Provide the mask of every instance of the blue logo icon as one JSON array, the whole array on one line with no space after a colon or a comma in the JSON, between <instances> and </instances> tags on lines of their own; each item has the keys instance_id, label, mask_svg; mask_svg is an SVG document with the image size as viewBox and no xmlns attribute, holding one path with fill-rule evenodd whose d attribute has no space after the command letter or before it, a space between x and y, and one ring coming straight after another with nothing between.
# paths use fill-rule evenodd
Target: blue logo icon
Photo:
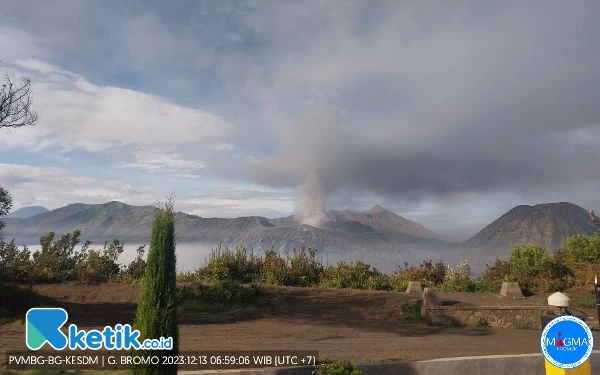
<instances>
[{"instance_id":1,"label":"blue logo icon","mask_svg":"<svg viewBox=\"0 0 600 375\"><path fill-rule=\"evenodd\" d=\"M60 328L65 324L68 318L67 312L61 308L31 308L26 315L26 344L29 349L34 350L39 350L46 342L56 350L62 350L67 346L68 342L67 336L61 332Z\"/></svg>"},{"instance_id":2,"label":"blue logo icon","mask_svg":"<svg viewBox=\"0 0 600 375\"><path fill-rule=\"evenodd\" d=\"M157 339L145 339L140 344L140 331L134 329L128 324L118 324L114 327L107 326L102 330L81 330L74 324L70 324L68 328L68 337L61 332L61 328L68 320L68 313L63 308L31 308L26 315L26 346L32 350L38 350L47 343L56 350L63 350L68 346L70 350L83 349L97 350L103 347L109 350L128 350L132 348L138 349L169 350L173 349L173 337L161 337Z\"/></svg>"},{"instance_id":3,"label":"blue logo icon","mask_svg":"<svg viewBox=\"0 0 600 375\"><path fill-rule=\"evenodd\" d=\"M589 358L593 350L593 335L591 330L587 324L581 319L574 316L567 315L556 318L550 321L543 331L541 337L541 346L542 352L546 360L556 367L563 369L572 369L580 366Z\"/></svg>"}]
</instances>

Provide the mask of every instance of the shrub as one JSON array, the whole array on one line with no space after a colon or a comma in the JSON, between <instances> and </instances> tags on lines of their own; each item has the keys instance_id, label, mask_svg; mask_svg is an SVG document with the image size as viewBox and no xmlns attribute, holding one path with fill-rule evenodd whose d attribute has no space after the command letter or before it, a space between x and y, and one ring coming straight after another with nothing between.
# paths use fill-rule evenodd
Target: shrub
<instances>
[{"instance_id":1,"label":"shrub","mask_svg":"<svg viewBox=\"0 0 600 375\"><path fill-rule=\"evenodd\" d=\"M357 366L348 361L333 361L333 362L321 364L313 374L320 375L366 375Z\"/></svg>"},{"instance_id":2,"label":"shrub","mask_svg":"<svg viewBox=\"0 0 600 375\"><path fill-rule=\"evenodd\" d=\"M401 305L401 310L406 316L407 320L418 322L422 322L424 319L421 314L421 310L423 302L422 300L417 300L415 301L404 301Z\"/></svg>"},{"instance_id":3,"label":"shrub","mask_svg":"<svg viewBox=\"0 0 600 375\"><path fill-rule=\"evenodd\" d=\"M80 240L81 230L76 230L71 233L64 234L57 240L55 232L50 232L40 238L40 243L41 249L33 253L33 270L36 282L61 282L74 280L76 267L79 261L80 255L75 249Z\"/></svg>"},{"instance_id":4,"label":"shrub","mask_svg":"<svg viewBox=\"0 0 600 375\"><path fill-rule=\"evenodd\" d=\"M145 253L145 245L143 245L138 247L136 251L137 255L135 259L128 265L123 273L127 276L127 279L136 280L141 280L144 276L146 268L146 262L143 258Z\"/></svg>"},{"instance_id":5,"label":"shrub","mask_svg":"<svg viewBox=\"0 0 600 375\"><path fill-rule=\"evenodd\" d=\"M595 291L591 291L581 296L576 297L571 299L571 305L576 308L592 308L596 307Z\"/></svg>"},{"instance_id":6,"label":"shrub","mask_svg":"<svg viewBox=\"0 0 600 375\"><path fill-rule=\"evenodd\" d=\"M481 289L486 292L493 293L499 293L503 282L506 281L511 281L510 270L510 265L507 261L497 258L492 266L487 264L484 272L481 279Z\"/></svg>"},{"instance_id":7,"label":"shrub","mask_svg":"<svg viewBox=\"0 0 600 375\"><path fill-rule=\"evenodd\" d=\"M86 242L80 253L79 260L76 271L76 280L84 282L106 282L114 278L120 273L121 269L120 265L117 261L120 255L124 250L124 244L115 239L112 243L105 242L103 250L89 250L90 241Z\"/></svg>"},{"instance_id":8,"label":"shrub","mask_svg":"<svg viewBox=\"0 0 600 375\"><path fill-rule=\"evenodd\" d=\"M241 285L229 280L223 280L217 282L212 286L196 283L178 288L178 297L179 301L192 300L200 300L209 303L240 304L245 304L253 302L259 294L258 290L254 285L247 286Z\"/></svg>"},{"instance_id":9,"label":"shrub","mask_svg":"<svg viewBox=\"0 0 600 375\"><path fill-rule=\"evenodd\" d=\"M572 267L577 267L583 265L596 264L600 263L600 235L596 233L592 236L588 236L577 234L567 239L566 253L565 260L566 264Z\"/></svg>"},{"instance_id":10,"label":"shrub","mask_svg":"<svg viewBox=\"0 0 600 375\"><path fill-rule=\"evenodd\" d=\"M407 284L410 281L419 281L423 287L435 286L441 284L444 280L447 271L447 267L441 260L434 264L432 260L425 260L417 267L409 267L407 262L404 263L404 268L397 271L394 275L395 277L406 281Z\"/></svg>"},{"instance_id":11,"label":"shrub","mask_svg":"<svg viewBox=\"0 0 600 375\"><path fill-rule=\"evenodd\" d=\"M355 263L350 263L340 262L335 266L326 267L320 285L324 287L337 288L366 289L375 290L391 290L393 289L390 277L382 273L375 268L371 268L369 264L358 261Z\"/></svg>"},{"instance_id":12,"label":"shrub","mask_svg":"<svg viewBox=\"0 0 600 375\"><path fill-rule=\"evenodd\" d=\"M16 245L14 239L8 243L0 242L0 271L0 281L21 282L29 281L31 269L30 253L26 246L21 250Z\"/></svg>"},{"instance_id":13,"label":"shrub","mask_svg":"<svg viewBox=\"0 0 600 375\"><path fill-rule=\"evenodd\" d=\"M479 317L476 323L477 327L486 328L490 327L490 323L484 318L483 317Z\"/></svg>"},{"instance_id":14,"label":"shrub","mask_svg":"<svg viewBox=\"0 0 600 375\"><path fill-rule=\"evenodd\" d=\"M541 282L541 278L551 270L553 261L552 257L543 249L539 247L531 245L524 245L522 246L515 246L512 251L509 259L510 271L511 277L518 281L521 288L535 292L542 291L545 283Z\"/></svg>"},{"instance_id":15,"label":"shrub","mask_svg":"<svg viewBox=\"0 0 600 375\"><path fill-rule=\"evenodd\" d=\"M170 200L156 211L150 239L150 246L140 299L138 304L134 328L140 331L140 340L173 337L173 348L169 350L146 350L143 354L161 358L165 356L177 356L179 336L177 318L176 259L175 250L175 224L172 200ZM158 365L144 364L133 366L131 370L133 374L177 374L177 365L162 365L162 358ZM141 354L134 350L133 354Z\"/></svg>"},{"instance_id":16,"label":"shrub","mask_svg":"<svg viewBox=\"0 0 600 375\"><path fill-rule=\"evenodd\" d=\"M445 276L443 283L440 286L440 290L444 292L476 292L481 289L480 282L471 278L471 264L466 260L464 260L459 263L455 269L448 267Z\"/></svg>"},{"instance_id":17,"label":"shrub","mask_svg":"<svg viewBox=\"0 0 600 375\"><path fill-rule=\"evenodd\" d=\"M311 248L306 249L304 246L298 251L294 250L291 257L289 257L289 263L288 280L286 281L286 285L302 286L311 286L318 283L323 272L324 268L320 262L316 258L316 250Z\"/></svg>"},{"instance_id":18,"label":"shrub","mask_svg":"<svg viewBox=\"0 0 600 375\"><path fill-rule=\"evenodd\" d=\"M274 285L287 285L286 281L288 276L288 269L286 260L278 253L271 249L265 251L264 257L260 263L259 268L259 273L260 277L258 281L265 284Z\"/></svg>"}]
</instances>

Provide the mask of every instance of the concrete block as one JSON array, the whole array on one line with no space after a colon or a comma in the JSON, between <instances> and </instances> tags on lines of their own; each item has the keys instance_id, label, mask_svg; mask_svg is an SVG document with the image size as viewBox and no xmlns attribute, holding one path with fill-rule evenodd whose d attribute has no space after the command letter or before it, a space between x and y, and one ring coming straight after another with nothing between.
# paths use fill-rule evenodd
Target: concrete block
<instances>
[{"instance_id":1,"label":"concrete block","mask_svg":"<svg viewBox=\"0 0 600 375\"><path fill-rule=\"evenodd\" d=\"M421 293L422 292L422 288L419 282L414 281L410 281L408 284L406 291L407 294L417 293Z\"/></svg>"},{"instance_id":2,"label":"concrete block","mask_svg":"<svg viewBox=\"0 0 600 375\"><path fill-rule=\"evenodd\" d=\"M514 298L524 298L520 287L519 286L517 282L503 282L500 293L503 297Z\"/></svg>"},{"instance_id":3,"label":"concrete block","mask_svg":"<svg viewBox=\"0 0 600 375\"><path fill-rule=\"evenodd\" d=\"M429 287L424 289L422 296L423 304L423 306L442 306L442 301L436 288L429 288Z\"/></svg>"}]
</instances>

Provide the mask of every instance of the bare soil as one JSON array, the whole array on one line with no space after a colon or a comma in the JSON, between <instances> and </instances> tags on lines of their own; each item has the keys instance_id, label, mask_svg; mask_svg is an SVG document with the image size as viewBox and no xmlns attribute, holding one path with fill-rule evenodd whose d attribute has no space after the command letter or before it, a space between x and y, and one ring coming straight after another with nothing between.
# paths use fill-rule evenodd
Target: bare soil
<instances>
[{"instance_id":1,"label":"bare soil","mask_svg":"<svg viewBox=\"0 0 600 375\"><path fill-rule=\"evenodd\" d=\"M501 354L539 353L540 330L432 327L412 321L402 310L402 303L420 297L401 293L309 288L264 287L260 290L270 303L259 306L251 312L225 316L211 316L190 312L180 313L180 351L218 350L318 350L321 356L332 359L349 359L357 361L416 360L450 357ZM86 285L62 285L35 286L36 292L51 299L53 305L65 308L69 314L69 322L88 329L133 322L139 286L116 284ZM547 295L530 296L524 299L507 299L488 294L451 293L442 295L446 304L493 305L534 305L545 304ZM21 324L0 324L0 353L6 350L25 350L25 327Z\"/></svg>"}]
</instances>

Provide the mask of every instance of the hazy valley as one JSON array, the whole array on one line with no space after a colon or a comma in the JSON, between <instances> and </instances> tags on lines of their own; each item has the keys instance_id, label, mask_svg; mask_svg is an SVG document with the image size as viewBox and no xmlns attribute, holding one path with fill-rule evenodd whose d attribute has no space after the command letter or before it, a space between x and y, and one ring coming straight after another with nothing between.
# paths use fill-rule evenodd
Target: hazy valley
<instances>
[{"instance_id":1,"label":"hazy valley","mask_svg":"<svg viewBox=\"0 0 600 375\"><path fill-rule=\"evenodd\" d=\"M460 243L445 242L442 236L423 226L378 206L366 211L358 212L349 210L329 211L321 228L299 223L294 216L272 219L256 216L233 218L207 218L181 213L177 213L176 224L180 270L191 270L203 264L212 249L219 244L230 247L243 245L250 251L261 253L266 249L273 249L285 253L304 246L318 249L318 257L328 264L361 260L369 263L387 273L391 273L406 262L415 265L426 259L441 260L453 265L462 259L470 259L474 272L481 272L487 263L498 257L506 257L515 244L534 244L551 250L564 245L567 237L577 233L589 235L598 229L589 220L586 210L574 204L562 202L528 206L517 206L496 220L467 241ZM125 242L126 250L121 259L125 262L132 260L137 246L146 244L155 207L151 206L132 206L119 202L109 202L104 204L73 204L47 212L39 208L32 210L20 210L20 218L7 218L5 232L6 239L16 239L18 244L36 246L40 236L49 231L60 234L82 229L82 238L98 244L115 238Z\"/></svg>"}]
</instances>

